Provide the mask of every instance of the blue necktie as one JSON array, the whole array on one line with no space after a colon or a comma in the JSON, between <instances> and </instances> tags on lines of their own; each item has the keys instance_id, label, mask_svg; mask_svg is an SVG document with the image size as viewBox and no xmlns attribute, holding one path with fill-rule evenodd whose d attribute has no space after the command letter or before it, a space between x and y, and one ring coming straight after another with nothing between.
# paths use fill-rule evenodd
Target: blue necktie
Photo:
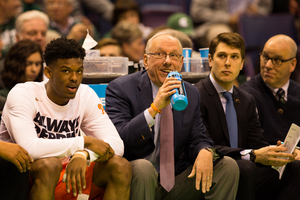
<instances>
[{"instance_id":1,"label":"blue necktie","mask_svg":"<svg viewBox=\"0 0 300 200\"><path fill-rule=\"evenodd\" d=\"M236 113L233 102L232 98L232 94L229 92L222 92L223 96L225 97L227 101L226 106L226 118L229 134L231 148L237 148L238 146L238 133L237 118Z\"/></svg>"}]
</instances>

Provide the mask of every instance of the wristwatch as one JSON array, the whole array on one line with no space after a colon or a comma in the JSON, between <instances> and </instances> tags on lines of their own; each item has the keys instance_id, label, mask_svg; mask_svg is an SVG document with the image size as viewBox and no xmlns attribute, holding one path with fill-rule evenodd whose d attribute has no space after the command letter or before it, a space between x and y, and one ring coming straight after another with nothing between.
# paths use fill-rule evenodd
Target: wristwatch
<instances>
[{"instance_id":1,"label":"wristwatch","mask_svg":"<svg viewBox=\"0 0 300 200\"><path fill-rule=\"evenodd\" d=\"M253 162L255 162L256 156L253 149L252 149L249 154L250 154L250 160Z\"/></svg>"}]
</instances>

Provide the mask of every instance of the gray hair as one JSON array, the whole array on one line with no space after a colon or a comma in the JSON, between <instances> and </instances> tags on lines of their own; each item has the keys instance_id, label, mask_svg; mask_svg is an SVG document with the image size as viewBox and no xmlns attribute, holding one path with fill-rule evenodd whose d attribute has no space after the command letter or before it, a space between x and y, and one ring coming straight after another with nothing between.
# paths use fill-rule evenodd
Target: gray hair
<instances>
[{"instance_id":1,"label":"gray hair","mask_svg":"<svg viewBox=\"0 0 300 200\"><path fill-rule=\"evenodd\" d=\"M41 19L45 24L48 29L49 25L49 17L44 13L40 11L34 10L30 10L32 11L27 11L19 15L16 20L15 25L17 34L22 32L23 27L23 23L26 21L34 19Z\"/></svg>"},{"instance_id":2,"label":"gray hair","mask_svg":"<svg viewBox=\"0 0 300 200\"><path fill-rule=\"evenodd\" d=\"M175 37L168 32L162 31L155 34L155 35L148 40L146 46L145 51L147 54L150 50L153 40L158 37L164 35L166 35L175 39L178 43L180 47L180 51L182 52L182 46L180 41Z\"/></svg>"}]
</instances>

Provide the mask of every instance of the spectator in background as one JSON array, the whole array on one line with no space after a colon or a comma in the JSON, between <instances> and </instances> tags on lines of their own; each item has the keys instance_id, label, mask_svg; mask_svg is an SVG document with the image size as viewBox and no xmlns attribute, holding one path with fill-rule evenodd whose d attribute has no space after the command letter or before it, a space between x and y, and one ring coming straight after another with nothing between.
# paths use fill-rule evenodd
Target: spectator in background
<instances>
[{"instance_id":1,"label":"spectator in background","mask_svg":"<svg viewBox=\"0 0 300 200\"><path fill-rule=\"evenodd\" d=\"M191 17L184 13L175 13L171 15L168 18L166 23L167 27L168 27L175 30L180 31L184 33L190 37L191 38L193 38L194 34L194 27L193 22L191 18Z\"/></svg>"},{"instance_id":2,"label":"spectator in background","mask_svg":"<svg viewBox=\"0 0 300 200\"><path fill-rule=\"evenodd\" d=\"M142 33L138 26L138 25L128 22L124 21L125 22L120 22L114 27L113 28L111 33L111 37L117 40L121 46L122 48L123 53L125 57L128 57L129 61L133 61L135 63L139 63L140 60L142 60L144 53L145 46ZM138 67L136 68L133 66L129 66L129 73L133 73L133 72L137 71Z\"/></svg>"},{"instance_id":3,"label":"spectator in background","mask_svg":"<svg viewBox=\"0 0 300 200\"><path fill-rule=\"evenodd\" d=\"M133 24L137 24L142 32L143 34L143 40L144 38L145 40L152 31L152 29L153 28L144 26L141 21L141 16L139 7L137 3L133 0L116 0L114 9L113 14L112 22L114 26L118 24L118 22L125 21L131 22Z\"/></svg>"},{"instance_id":4,"label":"spectator in background","mask_svg":"<svg viewBox=\"0 0 300 200\"><path fill-rule=\"evenodd\" d=\"M40 46L43 52L44 51L46 46L46 36L49 25L49 20L48 16L44 13L40 11L34 10L30 11L28 11L23 13L18 16L15 24L16 30L16 35L17 41L19 41L25 39L29 39L35 42L40 45Z\"/></svg>"},{"instance_id":5,"label":"spectator in background","mask_svg":"<svg viewBox=\"0 0 300 200\"><path fill-rule=\"evenodd\" d=\"M192 0L190 7L190 15L193 21L197 25L195 28L195 38L196 42L199 47L208 47L212 39L216 37L219 33L237 31L237 26L238 20L240 15L244 14L263 15L267 15L271 13L272 9L272 0L208 0Z\"/></svg>"},{"instance_id":6,"label":"spectator in background","mask_svg":"<svg viewBox=\"0 0 300 200\"><path fill-rule=\"evenodd\" d=\"M5 59L4 64L4 69L1 71L2 79L5 85L5 88L0 90L0 95L6 98L10 90L18 83L23 83L27 81L36 81L41 82L43 79L43 65L42 67L43 61L43 53L39 45L32 41L27 39L18 42L11 47ZM0 107L1 108L1 112L4 105L2 101Z\"/></svg>"},{"instance_id":7,"label":"spectator in background","mask_svg":"<svg viewBox=\"0 0 300 200\"><path fill-rule=\"evenodd\" d=\"M42 11L41 7L36 3L36 0L22 0L23 13L24 12L32 10L35 10Z\"/></svg>"},{"instance_id":8,"label":"spectator in background","mask_svg":"<svg viewBox=\"0 0 300 200\"><path fill-rule=\"evenodd\" d=\"M120 45L117 40L110 38L104 38L100 40L99 40L97 45L93 48L100 50L100 56L111 57L119 57L123 56L122 49Z\"/></svg>"},{"instance_id":9,"label":"spectator in background","mask_svg":"<svg viewBox=\"0 0 300 200\"><path fill-rule=\"evenodd\" d=\"M1 35L0 39L1 39L3 44L2 49L1 48L3 58L8 51L11 46L16 42L15 31L15 22L16 16L20 13L21 9L21 1L19 0L0 0L0 27Z\"/></svg>"},{"instance_id":10,"label":"spectator in background","mask_svg":"<svg viewBox=\"0 0 300 200\"><path fill-rule=\"evenodd\" d=\"M46 12L50 19L50 29L55 30L63 36L74 39L78 42L83 43L87 33L87 29L89 30L89 34L96 40L98 40L100 36L99 36L97 31L95 27L93 25L88 19L89 18L82 18L82 20L78 21L74 19L71 15L71 14L73 10L73 0L45 0Z\"/></svg>"},{"instance_id":11,"label":"spectator in background","mask_svg":"<svg viewBox=\"0 0 300 200\"><path fill-rule=\"evenodd\" d=\"M300 41L300 0L273 0L273 9L272 13L289 13L295 17L295 24L297 29L298 35L298 41Z\"/></svg>"},{"instance_id":12,"label":"spectator in background","mask_svg":"<svg viewBox=\"0 0 300 200\"><path fill-rule=\"evenodd\" d=\"M84 18L84 8L88 8L87 9L97 13L98 14L102 16L103 16L103 18L109 21L111 21L112 17L112 14L114 7L113 3L109 0L73 0L72 3L73 10L71 14L76 20L80 20L83 16ZM45 3L43 0L37 0L35 1L44 11Z\"/></svg>"},{"instance_id":13,"label":"spectator in background","mask_svg":"<svg viewBox=\"0 0 300 200\"><path fill-rule=\"evenodd\" d=\"M15 29L16 33L14 37L16 38L16 41L20 41L24 39L29 39L37 43L43 51L45 50L46 42L46 35L49 24L49 19L47 15L42 12L34 10L32 11L28 11L21 14L17 17L15 24ZM0 89L6 88L2 80L2 77L0 73ZM3 58L0 62L0 70L1 72L4 67L4 60Z\"/></svg>"}]
</instances>

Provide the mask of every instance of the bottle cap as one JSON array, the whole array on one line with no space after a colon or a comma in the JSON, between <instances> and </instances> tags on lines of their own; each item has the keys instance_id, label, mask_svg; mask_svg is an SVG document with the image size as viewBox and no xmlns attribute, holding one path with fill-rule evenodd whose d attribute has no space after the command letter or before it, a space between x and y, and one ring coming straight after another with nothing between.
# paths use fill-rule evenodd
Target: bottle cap
<instances>
[{"instance_id":1,"label":"bottle cap","mask_svg":"<svg viewBox=\"0 0 300 200\"><path fill-rule=\"evenodd\" d=\"M171 103L173 108L178 111L182 111L183 110L187 107L188 103L187 98L183 95L178 95L174 94L173 97L174 98L171 98L172 103L171 101Z\"/></svg>"}]
</instances>

